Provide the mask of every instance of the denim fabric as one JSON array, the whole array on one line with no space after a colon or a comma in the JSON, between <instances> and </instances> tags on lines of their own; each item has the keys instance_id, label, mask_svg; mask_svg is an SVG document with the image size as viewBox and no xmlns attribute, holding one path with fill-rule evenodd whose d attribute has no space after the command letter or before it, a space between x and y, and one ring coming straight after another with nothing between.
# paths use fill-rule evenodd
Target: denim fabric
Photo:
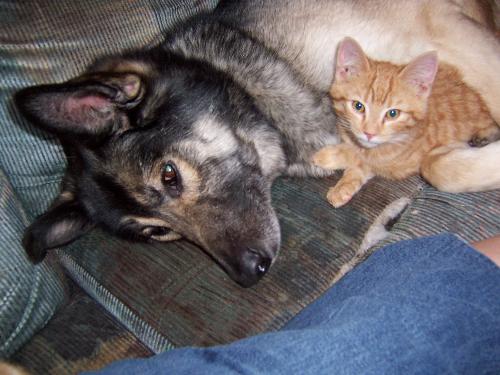
<instances>
[{"instance_id":1,"label":"denim fabric","mask_svg":"<svg viewBox=\"0 0 500 375\"><path fill-rule=\"evenodd\" d=\"M14 192L1 168L0 170L0 242L1 246L0 255L0 358L6 358L23 344L51 317L54 312L65 300L64 277L58 266L53 264L49 265L50 261L36 267L28 260L22 247L20 238L23 230L27 223L27 218Z\"/></svg>"},{"instance_id":2,"label":"denim fabric","mask_svg":"<svg viewBox=\"0 0 500 375\"><path fill-rule=\"evenodd\" d=\"M500 374L500 269L489 260L452 235L442 235L421 239L401 242L381 249L333 287L319 299L300 313L281 331L264 334L219 347L176 349L146 360L132 360L115 363L99 374L340 374Z\"/></svg>"}]
</instances>

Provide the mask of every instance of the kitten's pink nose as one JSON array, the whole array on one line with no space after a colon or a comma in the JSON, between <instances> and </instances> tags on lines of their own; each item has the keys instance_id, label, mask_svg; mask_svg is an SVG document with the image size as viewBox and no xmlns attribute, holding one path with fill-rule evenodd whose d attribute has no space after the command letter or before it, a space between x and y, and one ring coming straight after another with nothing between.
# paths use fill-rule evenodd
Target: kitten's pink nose
<instances>
[{"instance_id":1,"label":"kitten's pink nose","mask_svg":"<svg viewBox=\"0 0 500 375\"><path fill-rule=\"evenodd\" d=\"M375 134L364 132L364 133L366 136L369 142L375 135Z\"/></svg>"}]
</instances>

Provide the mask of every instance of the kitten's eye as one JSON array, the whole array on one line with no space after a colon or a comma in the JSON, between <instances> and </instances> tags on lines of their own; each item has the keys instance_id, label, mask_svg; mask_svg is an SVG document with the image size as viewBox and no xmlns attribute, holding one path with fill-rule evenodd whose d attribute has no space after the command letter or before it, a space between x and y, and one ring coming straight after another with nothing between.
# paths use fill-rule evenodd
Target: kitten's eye
<instances>
[{"instance_id":1,"label":"kitten's eye","mask_svg":"<svg viewBox=\"0 0 500 375\"><path fill-rule=\"evenodd\" d=\"M400 111L397 109L391 109L386 112L386 117L389 119L393 119L397 118L400 114Z\"/></svg>"},{"instance_id":2,"label":"kitten's eye","mask_svg":"<svg viewBox=\"0 0 500 375\"><path fill-rule=\"evenodd\" d=\"M365 107L361 102L357 101L353 101L352 103L352 107L358 112L363 113L365 111Z\"/></svg>"}]
</instances>

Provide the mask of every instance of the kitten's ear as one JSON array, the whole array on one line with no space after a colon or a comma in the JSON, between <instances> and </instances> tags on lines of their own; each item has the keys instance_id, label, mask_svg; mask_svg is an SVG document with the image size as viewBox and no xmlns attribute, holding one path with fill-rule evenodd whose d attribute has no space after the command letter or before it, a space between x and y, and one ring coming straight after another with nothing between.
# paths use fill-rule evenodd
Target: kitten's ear
<instances>
[{"instance_id":1,"label":"kitten's ear","mask_svg":"<svg viewBox=\"0 0 500 375\"><path fill-rule=\"evenodd\" d=\"M400 75L401 79L415 89L418 96L426 97L430 94L432 86L434 82L438 68L438 58L436 52L432 51L419 56L411 61L401 72Z\"/></svg>"},{"instance_id":2,"label":"kitten's ear","mask_svg":"<svg viewBox=\"0 0 500 375\"><path fill-rule=\"evenodd\" d=\"M337 51L335 73L335 81L340 82L347 81L351 78L369 70L369 63L367 58L360 45L352 38L347 37L339 43Z\"/></svg>"},{"instance_id":3,"label":"kitten's ear","mask_svg":"<svg viewBox=\"0 0 500 375\"><path fill-rule=\"evenodd\" d=\"M36 219L25 231L22 243L29 257L33 263L38 263L43 260L48 250L62 246L70 243L89 231L93 226L87 216L80 204L74 200L64 202L53 207Z\"/></svg>"}]
</instances>

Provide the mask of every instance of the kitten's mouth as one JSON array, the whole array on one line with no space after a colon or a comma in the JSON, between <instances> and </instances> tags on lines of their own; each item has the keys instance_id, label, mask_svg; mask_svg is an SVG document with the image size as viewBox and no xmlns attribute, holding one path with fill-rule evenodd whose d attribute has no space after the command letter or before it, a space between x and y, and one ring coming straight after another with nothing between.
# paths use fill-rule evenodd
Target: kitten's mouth
<instances>
[{"instance_id":1,"label":"kitten's mouth","mask_svg":"<svg viewBox=\"0 0 500 375\"><path fill-rule=\"evenodd\" d=\"M380 142L374 141L368 141L359 137L357 137L357 140L362 147L369 148L374 148L380 145Z\"/></svg>"}]
</instances>

